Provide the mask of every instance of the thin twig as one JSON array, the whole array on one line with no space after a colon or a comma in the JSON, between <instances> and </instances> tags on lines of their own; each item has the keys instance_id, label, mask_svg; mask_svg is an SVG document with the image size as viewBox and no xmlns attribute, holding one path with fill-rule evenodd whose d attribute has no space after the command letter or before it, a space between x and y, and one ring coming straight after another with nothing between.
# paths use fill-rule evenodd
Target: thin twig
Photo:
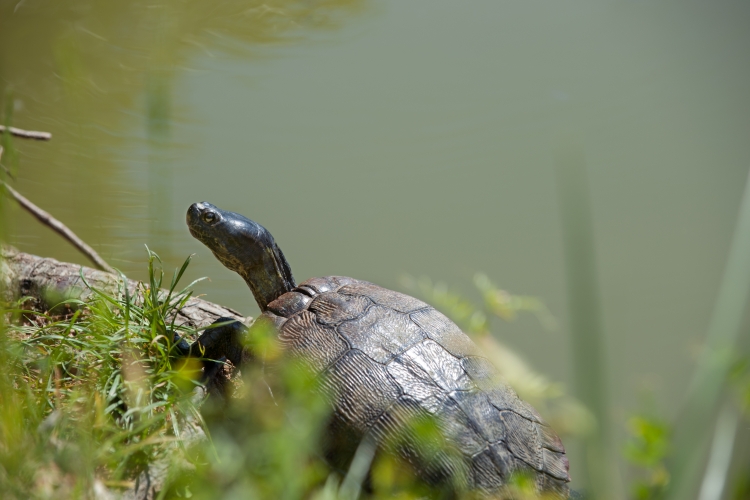
<instances>
[{"instance_id":1,"label":"thin twig","mask_svg":"<svg viewBox=\"0 0 750 500\"><path fill-rule=\"evenodd\" d=\"M48 132L38 131L29 131L21 129L14 127L7 127L0 124L0 132L8 132L12 135L18 137L29 139L40 140L49 140L52 138L52 134Z\"/></svg>"},{"instance_id":2,"label":"thin twig","mask_svg":"<svg viewBox=\"0 0 750 500\"><path fill-rule=\"evenodd\" d=\"M0 164L0 168L2 168L2 169L11 180L15 180L15 178L8 168L4 165ZM1 159L4 152L4 148L0 145L0 159Z\"/></svg>"},{"instance_id":3,"label":"thin twig","mask_svg":"<svg viewBox=\"0 0 750 500\"><path fill-rule=\"evenodd\" d=\"M115 270L110 266L99 256L97 252L83 241L65 225L45 211L38 207L7 184L7 183L0 181L5 188L15 199L21 206L43 223L58 233L66 239L85 255L100 269L115 274Z\"/></svg>"}]
</instances>

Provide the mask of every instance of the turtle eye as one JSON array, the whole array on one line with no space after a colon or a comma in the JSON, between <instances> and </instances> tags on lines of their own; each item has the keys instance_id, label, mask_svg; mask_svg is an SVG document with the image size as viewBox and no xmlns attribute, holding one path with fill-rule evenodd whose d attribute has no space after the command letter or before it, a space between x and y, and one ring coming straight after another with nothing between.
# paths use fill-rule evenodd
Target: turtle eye
<instances>
[{"instance_id":1,"label":"turtle eye","mask_svg":"<svg viewBox=\"0 0 750 500\"><path fill-rule=\"evenodd\" d=\"M202 214L202 219L205 223L209 224L213 224L214 223L218 220L218 216L215 212L211 211L207 211Z\"/></svg>"}]
</instances>

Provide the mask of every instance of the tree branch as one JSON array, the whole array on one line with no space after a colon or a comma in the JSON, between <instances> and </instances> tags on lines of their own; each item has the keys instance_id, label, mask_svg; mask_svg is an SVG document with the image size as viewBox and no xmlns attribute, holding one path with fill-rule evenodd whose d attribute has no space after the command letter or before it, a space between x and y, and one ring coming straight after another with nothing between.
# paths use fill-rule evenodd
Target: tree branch
<instances>
[{"instance_id":1,"label":"tree branch","mask_svg":"<svg viewBox=\"0 0 750 500\"><path fill-rule=\"evenodd\" d=\"M52 134L48 132L38 131L29 131L21 129L14 127L7 127L0 124L0 133L9 133L14 136L23 138L27 139L42 140L51 140Z\"/></svg>"},{"instance_id":2,"label":"tree branch","mask_svg":"<svg viewBox=\"0 0 750 500\"><path fill-rule=\"evenodd\" d=\"M71 230L61 222L23 196L12 188L6 182L0 181L8 192L21 206L35 217L41 222L55 231L66 239L85 255L100 269L112 273L116 272L104 259L99 256L97 252L82 240Z\"/></svg>"},{"instance_id":3,"label":"tree branch","mask_svg":"<svg viewBox=\"0 0 750 500\"><path fill-rule=\"evenodd\" d=\"M5 182L0 179L0 183L5 187L8 192L21 206L35 217L41 222L55 231L66 239L85 255L100 269L112 273L116 272L98 253L81 239L71 230L61 222L23 196ZM12 127L5 127L0 124L0 132L8 131L12 134L27 138L43 140L50 140L51 134L43 132L26 131ZM7 168L3 167L9 177L13 178L10 172ZM0 158L1 160L4 150L0 145Z\"/></svg>"}]
</instances>

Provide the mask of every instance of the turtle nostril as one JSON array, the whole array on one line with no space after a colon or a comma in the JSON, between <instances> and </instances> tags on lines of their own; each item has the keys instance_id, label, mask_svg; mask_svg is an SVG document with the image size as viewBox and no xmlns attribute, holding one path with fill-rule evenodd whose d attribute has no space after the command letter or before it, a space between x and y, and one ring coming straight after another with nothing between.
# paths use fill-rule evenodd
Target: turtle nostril
<instances>
[{"instance_id":1,"label":"turtle nostril","mask_svg":"<svg viewBox=\"0 0 750 500\"><path fill-rule=\"evenodd\" d=\"M200 203L193 203L188 209L187 214L187 218L188 222L192 219L199 217L204 208L202 204Z\"/></svg>"}]
</instances>

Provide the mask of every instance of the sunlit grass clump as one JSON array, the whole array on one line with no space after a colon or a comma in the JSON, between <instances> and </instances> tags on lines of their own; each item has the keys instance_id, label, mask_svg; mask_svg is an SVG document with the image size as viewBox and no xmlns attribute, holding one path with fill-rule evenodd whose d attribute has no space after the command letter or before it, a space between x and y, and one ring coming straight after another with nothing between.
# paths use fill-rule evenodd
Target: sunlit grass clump
<instances>
[{"instance_id":1,"label":"sunlit grass clump","mask_svg":"<svg viewBox=\"0 0 750 500\"><path fill-rule=\"evenodd\" d=\"M74 300L64 302L46 314L24 310L24 300L6 307L0 337L0 461L0 486L6 497L84 497L103 486L128 486L148 462L174 444L197 414L190 400L196 368L174 356L174 335L193 337L196 332L191 328L174 324L174 312L185 304L192 292L176 288L189 260L176 272L168 289L161 291L163 273L154 266L160 262L155 254L149 253L149 283L141 286L133 297L123 285L114 296L95 289L96 299L87 304Z\"/></svg>"}]
</instances>

